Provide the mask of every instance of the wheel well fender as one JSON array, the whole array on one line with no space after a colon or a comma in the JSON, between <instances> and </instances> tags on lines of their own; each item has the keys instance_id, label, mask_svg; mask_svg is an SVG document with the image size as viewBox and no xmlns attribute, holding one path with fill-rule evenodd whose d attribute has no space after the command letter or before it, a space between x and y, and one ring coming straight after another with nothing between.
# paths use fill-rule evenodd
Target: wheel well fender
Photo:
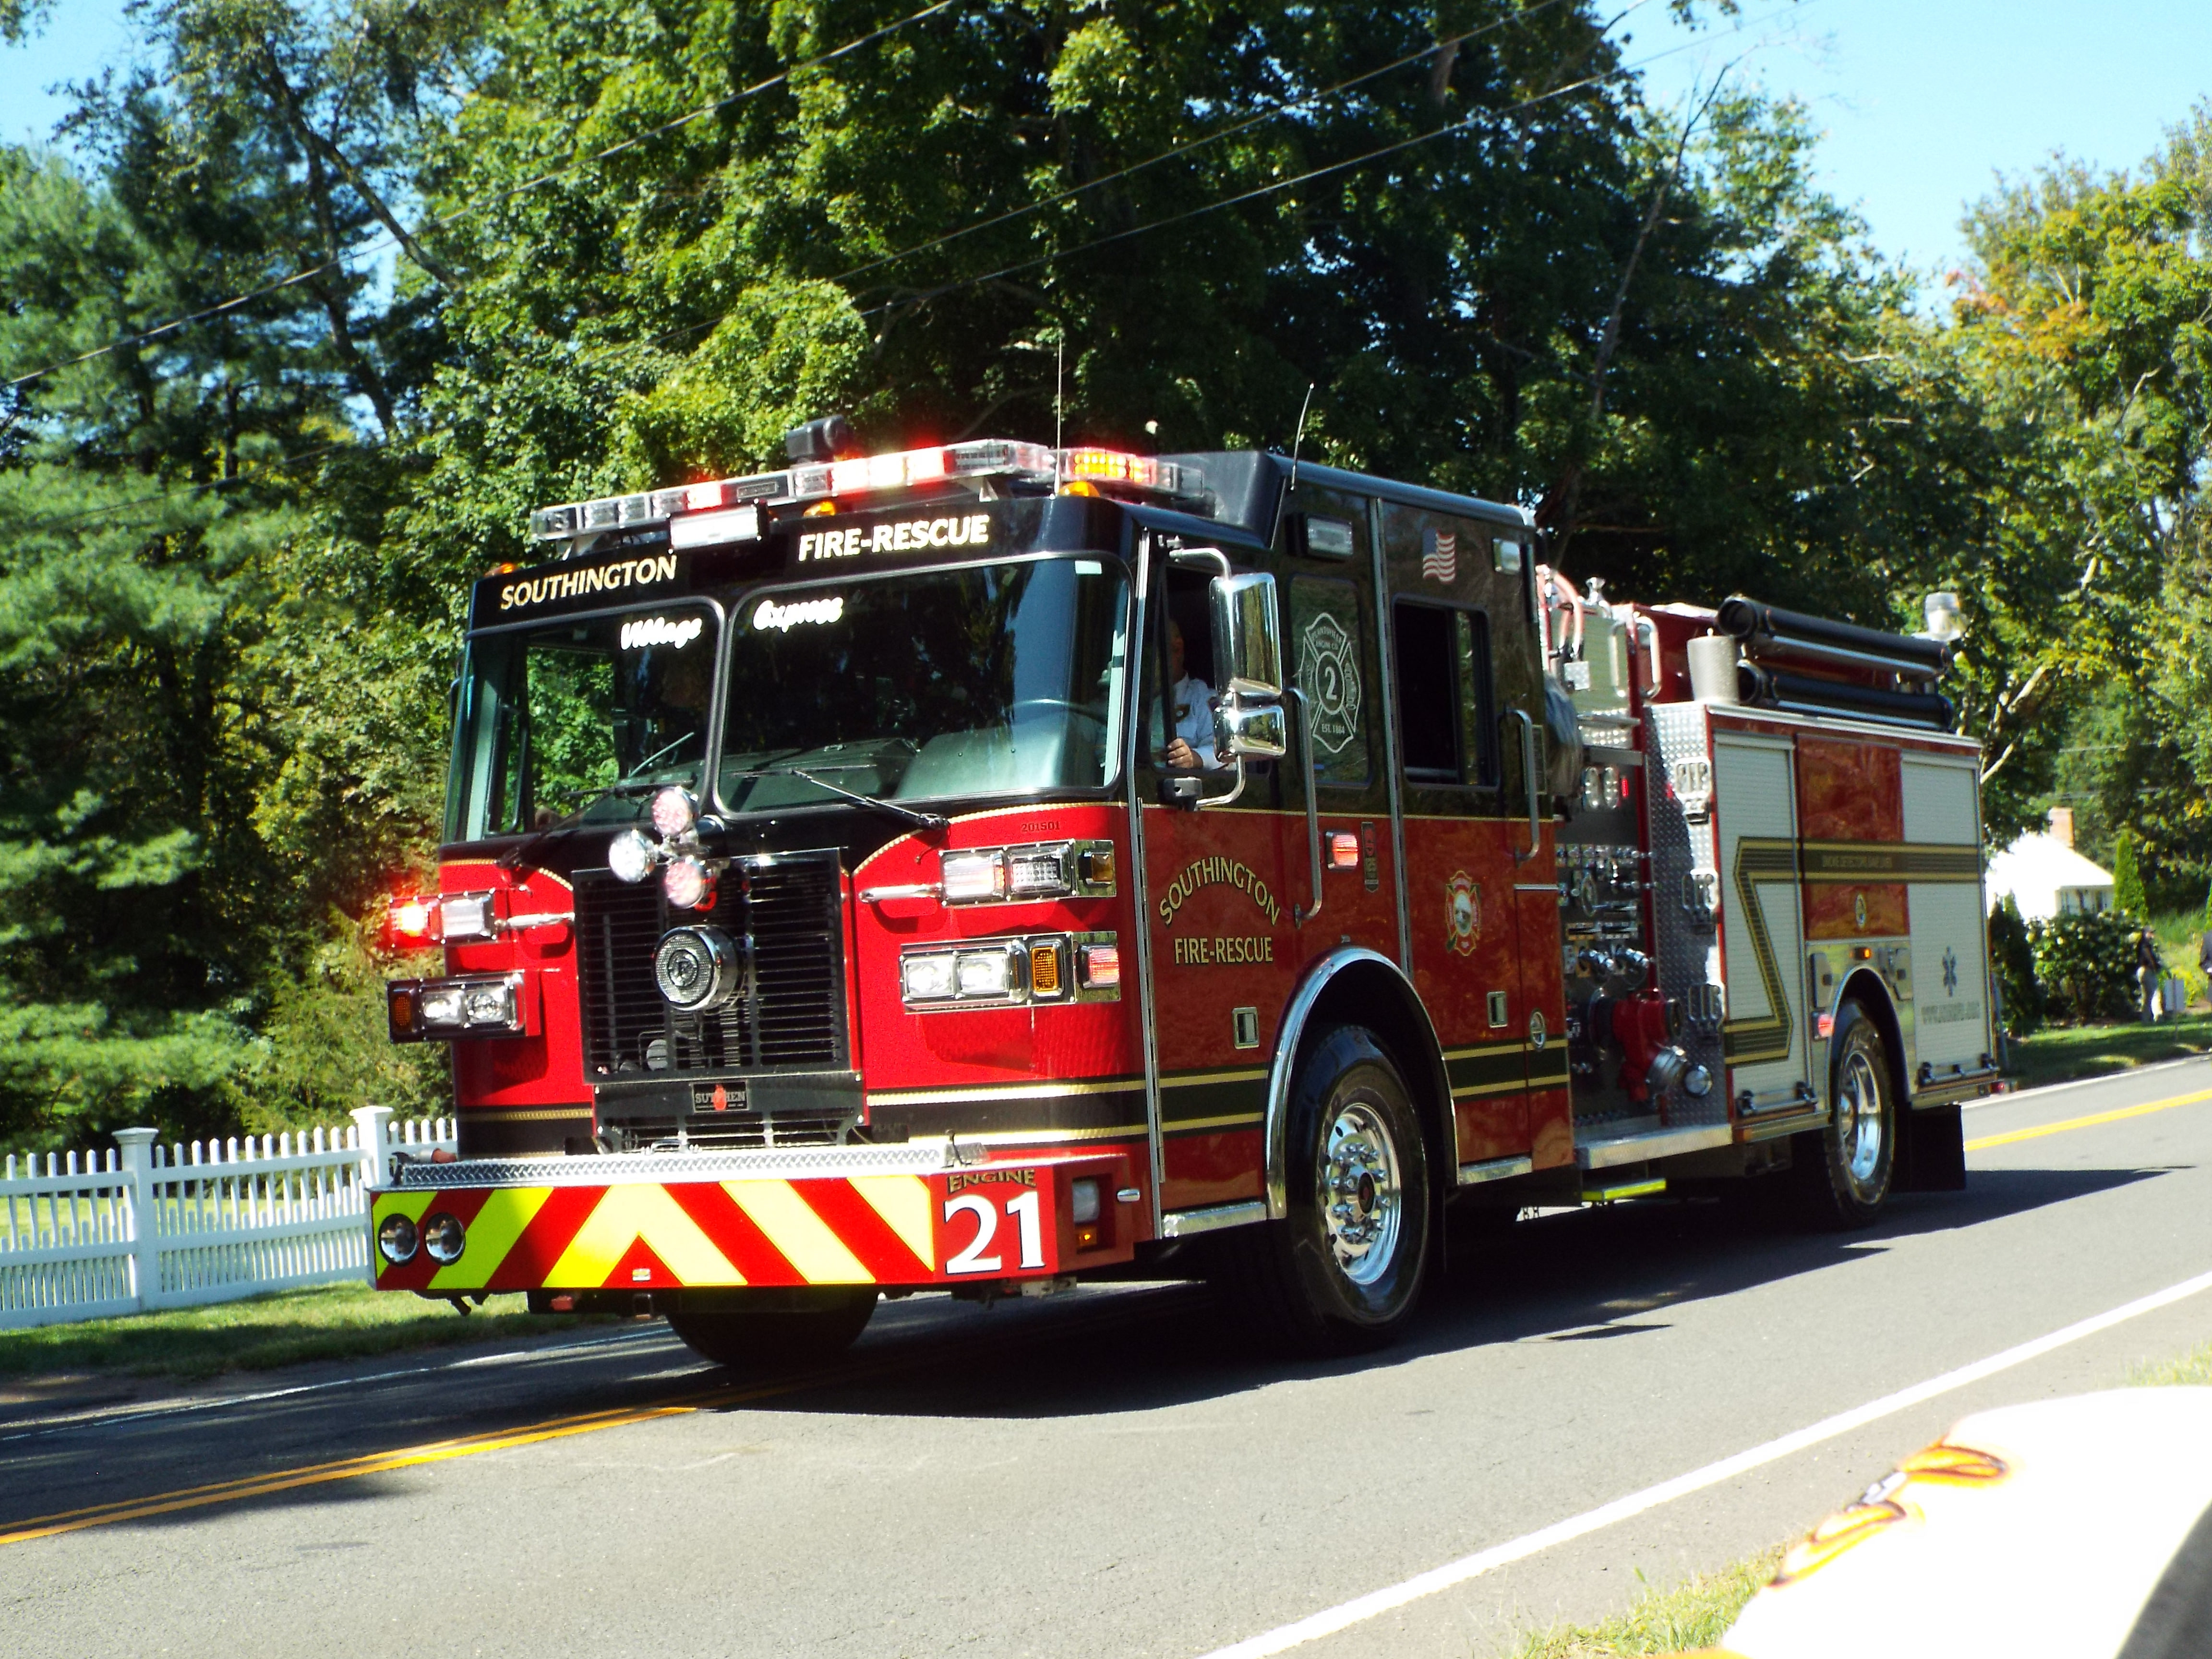
<instances>
[{"instance_id":1,"label":"wheel well fender","mask_svg":"<svg viewBox=\"0 0 2212 1659\"><path fill-rule=\"evenodd\" d=\"M1888 988L1878 974L1863 967L1846 976L1838 990L1834 1010L1838 1013L1845 1002L1856 1003L1874 1022L1882 1038L1888 1060L1890 1079L1899 1117L1909 1109L1905 1054L1900 1023Z\"/></svg>"},{"instance_id":2,"label":"wheel well fender","mask_svg":"<svg viewBox=\"0 0 2212 1659\"><path fill-rule=\"evenodd\" d=\"M1310 967L1286 1007L1269 1071L1264 1130L1266 1204L1270 1219L1282 1219L1287 1212L1287 1140L1290 1100L1297 1073L1318 1033L1336 1024L1356 1024L1372 1030L1400 1065L1422 1121L1436 1201L1452 1191L1457 1168L1455 1127L1440 1042L1418 994L1398 965L1375 951L1344 946Z\"/></svg>"}]
</instances>

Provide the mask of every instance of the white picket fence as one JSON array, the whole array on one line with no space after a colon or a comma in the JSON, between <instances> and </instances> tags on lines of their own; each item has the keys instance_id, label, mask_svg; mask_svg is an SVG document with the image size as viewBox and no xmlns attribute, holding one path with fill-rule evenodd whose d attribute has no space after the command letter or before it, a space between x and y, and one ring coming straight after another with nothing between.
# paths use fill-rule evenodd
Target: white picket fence
<instances>
[{"instance_id":1,"label":"white picket fence","mask_svg":"<svg viewBox=\"0 0 2212 1659\"><path fill-rule=\"evenodd\" d=\"M118 1130L114 1149L6 1158L0 1172L0 1328L28 1327L234 1299L272 1291L370 1277L365 1181L383 1165L388 1151L456 1150L450 1120L394 1122L387 1108L363 1108L342 1128L162 1147L149 1127Z\"/></svg>"}]
</instances>

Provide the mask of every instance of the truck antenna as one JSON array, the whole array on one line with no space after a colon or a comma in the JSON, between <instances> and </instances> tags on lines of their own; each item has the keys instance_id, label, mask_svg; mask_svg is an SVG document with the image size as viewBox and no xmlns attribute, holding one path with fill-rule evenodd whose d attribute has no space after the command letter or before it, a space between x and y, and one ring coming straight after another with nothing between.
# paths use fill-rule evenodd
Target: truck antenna
<instances>
[{"instance_id":1,"label":"truck antenna","mask_svg":"<svg viewBox=\"0 0 2212 1659\"><path fill-rule=\"evenodd\" d=\"M1294 490L1297 485L1298 459L1303 436L1303 433L1316 383L1310 383L1302 404L1295 434L1289 487Z\"/></svg>"}]
</instances>

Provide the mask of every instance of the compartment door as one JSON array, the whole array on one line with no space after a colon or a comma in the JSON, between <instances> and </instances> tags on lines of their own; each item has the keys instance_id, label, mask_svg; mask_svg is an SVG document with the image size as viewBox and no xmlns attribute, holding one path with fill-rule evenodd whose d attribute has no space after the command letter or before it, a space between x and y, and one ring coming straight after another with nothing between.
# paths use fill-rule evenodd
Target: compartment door
<instances>
[{"instance_id":1,"label":"compartment door","mask_svg":"<svg viewBox=\"0 0 2212 1659\"><path fill-rule=\"evenodd\" d=\"M1726 1004L1722 1040L1733 1096L1751 1093L1754 1110L1787 1104L1808 1081L1802 911L1792 744L1787 740L1717 732L1713 738L1714 800L1719 844L1723 963Z\"/></svg>"},{"instance_id":2,"label":"compartment door","mask_svg":"<svg viewBox=\"0 0 2212 1659\"><path fill-rule=\"evenodd\" d=\"M1902 758L1904 857L1908 885L1914 1007L1905 1014L1907 1076L1917 1089L1923 1066L1932 1068L1931 1082L1984 1067L1993 1053L1981 863L1978 763L1972 757L1907 753Z\"/></svg>"}]
</instances>

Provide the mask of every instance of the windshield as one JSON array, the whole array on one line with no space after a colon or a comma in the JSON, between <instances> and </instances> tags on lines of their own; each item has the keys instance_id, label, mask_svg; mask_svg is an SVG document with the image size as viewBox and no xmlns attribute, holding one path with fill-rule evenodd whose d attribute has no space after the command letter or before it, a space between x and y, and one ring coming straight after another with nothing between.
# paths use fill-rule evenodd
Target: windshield
<instances>
[{"instance_id":1,"label":"windshield","mask_svg":"<svg viewBox=\"0 0 2212 1659\"><path fill-rule=\"evenodd\" d=\"M542 829L584 806L586 821L629 821L642 814L652 788L673 782L697 790L704 755L718 627L713 610L697 604L678 604L620 614L549 623L538 628L477 636L470 642L460 684L454 763L448 793L447 840L467 841ZM611 788L621 793L592 802L594 793Z\"/></svg>"},{"instance_id":2,"label":"windshield","mask_svg":"<svg viewBox=\"0 0 2212 1659\"><path fill-rule=\"evenodd\" d=\"M800 772L856 793L901 800L1104 787L1115 778L1124 727L1127 581L1117 563L1097 558L1066 558L922 573L750 596L734 614L719 782L726 811L755 811L837 798Z\"/></svg>"}]
</instances>

